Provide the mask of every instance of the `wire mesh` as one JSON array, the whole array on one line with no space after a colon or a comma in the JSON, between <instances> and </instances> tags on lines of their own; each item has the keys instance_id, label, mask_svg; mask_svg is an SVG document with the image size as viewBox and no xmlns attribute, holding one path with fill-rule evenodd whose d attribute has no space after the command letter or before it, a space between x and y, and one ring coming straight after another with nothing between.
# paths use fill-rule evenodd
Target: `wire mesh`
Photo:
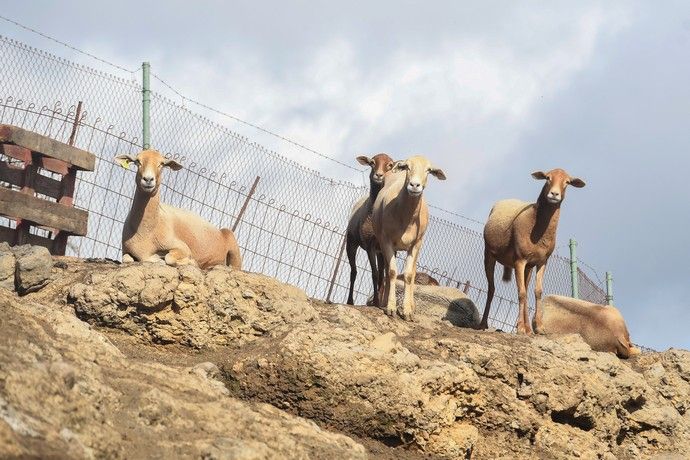
<instances>
[{"instance_id":1,"label":"wire mesh","mask_svg":"<svg viewBox=\"0 0 690 460\"><path fill-rule=\"evenodd\" d=\"M157 140L155 148L182 163L186 168L178 172L166 171L161 190L163 202L195 212L219 227L232 227L237 224L236 234L243 256L243 269L260 272L304 289L312 297L344 303L349 285L350 269L343 251L344 234L352 204L367 193L366 188L332 178L289 159L153 91L151 106L151 128ZM78 121L74 145L94 153L97 158L95 172L79 172L74 205L89 212L87 237L69 238L68 253L79 257L120 259L122 226L132 203L135 185L133 172L119 167L112 159L116 154L136 152L142 147L137 135L141 126L141 87L138 83L83 66L0 36L0 55L3 59L0 83L0 123L16 125L67 142L74 122L76 102L83 101L84 109ZM483 238L478 230L438 217L439 208L432 208L432 215L418 263L418 270L431 275L443 285L464 289L481 310L486 300L486 282L483 263ZM505 331L514 331L517 315L517 294L513 283L507 284L498 281L489 324ZM553 254L546 269L544 293L569 295L571 288L569 260ZM355 286L355 302L363 305L372 292L371 274L365 252L359 250L357 260L358 277ZM591 277L579 271L581 298L604 304L605 292ZM245 203L246 208L240 222L237 216Z\"/></svg>"}]
</instances>

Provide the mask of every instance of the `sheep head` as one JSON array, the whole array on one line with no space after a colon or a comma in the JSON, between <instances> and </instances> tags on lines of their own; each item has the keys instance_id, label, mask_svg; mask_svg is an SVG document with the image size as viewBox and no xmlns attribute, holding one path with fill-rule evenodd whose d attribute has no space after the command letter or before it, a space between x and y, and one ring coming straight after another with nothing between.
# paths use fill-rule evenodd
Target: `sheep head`
<instances>
[{"instance_id":1,"label":"sheep head","mask_svg":"<svg viewBox=\"0 0 690 460\"><path fill-rule=\"evenodd\" d=\"M392 171L404 171L406 175L405 185L405 189L410 196L415 197L421 196L427 184L428 175L430 174L441 180L445 180L446 176L442 170L434 167L428 159L422 156L414 156L405 160L395 162Z\"/></svg>"},{"instance_id":2,"label":"sheep head","mask_svg":"<svg viewBox=\"0 0 690 460\"><path fill-rule=\"evenodd\" d=\"M359 156L356 158L359 163L363 165L367 165L371 167L371 171L369 177L372 184L383 185L385 176L393 167L394 161L391 157L384 153L380 153L370 158L366 156Z\"/></svg>"},{"instance_id":3,"label":"sheep head","mask_svg":"<svg viewBox=\"0 0 690 460\"><path fill-rule=\"evenodd\" d=\"M130 163L137 166L136 183L139 190L147 194L155 194L160 186L161 180L161 175L163 167L168 167L176 171L183 167L174 160L165 158L158 151L149 149L141 151L136 157L126 154L119 155L115 157L115 161L122 166L128 169Z\"/></svg>"},{"instance_id":4,"label":"sheep head","mask_svg":"<svg viewBox=\"0 0 690 460\"><path fill-rule=\"evenodd\" d=\"M571 177L567 172L560 168L556 168L548 172L537 171L531 174L534 179L546 181L541 192L540 198L545 199L548 203L556 205L561 204L565 197L565 192L568 185L578 188L585 187L585 182L578 178Z\"/></svg>"}]
</instances>

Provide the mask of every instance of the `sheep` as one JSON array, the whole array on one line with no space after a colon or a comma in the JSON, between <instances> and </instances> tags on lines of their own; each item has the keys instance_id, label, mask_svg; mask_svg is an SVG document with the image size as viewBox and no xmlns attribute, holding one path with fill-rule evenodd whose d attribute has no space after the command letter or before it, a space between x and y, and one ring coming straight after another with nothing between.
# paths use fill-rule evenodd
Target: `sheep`
<instances>
[{"instance_id":1,"label":"sheep","mask_svg":"<svg viewBox=\"0 0 690 460\"><path fill-rule=\"evenodd\" d=\"M116 156L115 161L127 169L130 163L137 165L136 189L132 205L123 227L122 240L123 262L141 261L158 262L162 261L171 266L191 264L204 268L220 265L229 265L236 269L241 269L241 257L238 245L233 232L228 229L218 229L194 213L160 203L160 186L163 167L168 167L175 171L181 170L182 166L174 160L163 157L158 151L149 149L141 151L136 157L125 154Z\"/></svg>"},{"instance_id":2,"label":"sheep","mask_svg":"<svg viewBox=\"0 0 690 460\"><path fill-rule=\"evenodd\" d=\"M485 330L488 326L488 317L495 290L494 277L495 265L497 261L504 266L503 281L509 281L515 268L519 303L519 313L517 323L517 333L532 334L532 329L529 321L526 292L532 270L536 266L535 301L535 313L536 323L540 327L540 307L544 272L548 259L555 247L556 233L561 205L565 197L565 192L568 184L581 189L586 183L578 178L571 177L563 169L555 169L546 173L538 171L531 174L534 179L546 181L535 204L513 199L499 201L493 207L484 228L484 239L485 243L484 262L488 288L485 310L479 328Z\"/></svg>"},{"instance_id":3,"label":"sheep","mask_svg":"<svg viewBox=\"0 0 690 460\"><path fill-rule=\"evenodd\" d=\"M447 179L442 169L434 168L430 161L422 156L414 156L406 160L395 162L392 170L395 174L388 177L373 206L372 220L378 246L383 256L382 268L384 272L383 281L379 287L378 305L386 307L386 314L392 316L396 313L395 281L397 277L396 250L407 250L404 272L404 280L405 284L402 315L405 320L412 320L414 309L414 300L413 293L416 270L416 263L428 223L428 208L422 194L425 189L429 173L441 180Z\"/></svg>"},{"instance_id":4,"label":"sheep","mask_svg":"<svg viewBox=\"0 0 690 460\"><path fill-rule=\"evenodd\" d=\"M541 334L565 334L578 333L594 351L599 351L615 353L618 357L626 359L634 355L640 354L640 350L632 345L627 327L619 310L612 306L599 305L585 301L562 296L551 295L544 298L540 312L540 321L534 324L534 331Z\"/></svg>"},{"instance_id":5,"label":"sheep","mask_svg":"<svg viewBox=\"0 0 690 460\"><path fill-rule=\"evenodd\" d=\"M379 272L377 268L377 258L375 249L376 243L371 218L373 204L384 183L385 176L388 175L393 166L393 159L385 153L379 153L371 158L364 156L357 156L357 160L360 164L370 166L371 170L369 175L370 185L370 191L368 196L363 197L355 203L348 224L346 234L346 250L350 266L350 284L347 304L354 305L353 292L357 274L356 261L356 253L359 246L367 252L371 271L374 293L376 293L380 279Z\"/></svg>"}]
</instances>

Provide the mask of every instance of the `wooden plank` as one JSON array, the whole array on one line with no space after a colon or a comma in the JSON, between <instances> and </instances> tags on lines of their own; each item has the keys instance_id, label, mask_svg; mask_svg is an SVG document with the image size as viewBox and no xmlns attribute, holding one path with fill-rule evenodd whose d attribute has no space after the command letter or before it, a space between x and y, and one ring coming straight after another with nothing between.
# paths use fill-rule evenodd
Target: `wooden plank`
<instances>
[{"instance_id":1,"label":"wooden plank","mask_svg":"<svg viewBox=\"0 0 690 460\"><path fill-rule=\"evenodd\" d=\"M40 167L47 170L58 174L65 175L68 173L69 163L56 159L43 156L39 156L39 157L35 163Z\"/></svg>"},{"instance_id":2,"label":"wooden plank","mask_svg":"<svg viewBox=\"0 0 690 460\"><path fill-rule=\"evenodd\" d=\"M17 145L56 159L58 159L73 165L81 170L93 171L95 167L95 156L88 152L68 145L50 138L15 126L0 124L0 143L8 143Z\"/></svg>"},{"instance_id":3,"label":"wooden plank","mask_svg":"<svg viewBox=\"0 0 690 460\"><path fill-rule=\"evenodd\" d=\"M40 236L32 234L29 234L24 244L29 244L41 246L46 247L52 254L52 249L54 244L53 240ZM0 226L0 241L4 241L11 245L18 244L16 240L16 230L12 229L8 227Z\"/></svg>"},{"instance_id":4,"label":"wooden plank","mask_svg":"<svg viewBox=\"0 0 690 460\"><path fill-rule=\"evenodd\" d=\"M24 148L16 145L8 144L4 144L0 146L2 149L2 153L7 156L24 162L26 163L31 162L32 157L32 153L30 149Z\"/></svg>"},{"instance_id":5,"label":"wooden plank","mask_svg":"<svg viewBox=\"0 0 690 460\"><path fill-rule=\"evenodd\" d=\"M87 232L88 213L82 210L41 199L15 191L0 187L0 214L13 218L28 220L37 224L62 230L76 235L85 236Z\"/></svg>"},{"instance_id":6,"label":"wooden plank","mask_svg":"<svg viewBox=\"0 0 690 460\"><path fill-rule=\"evenodd\" d=\"M59 199L61 195L61 190L63 186L61 181L45 176L37 174L34 179L34 187L36 192L49 196L52 198ZM0 181L9 183L18 187L22 187L23 175L23 168L0 161Z\"/></svg>"}]
</instances>

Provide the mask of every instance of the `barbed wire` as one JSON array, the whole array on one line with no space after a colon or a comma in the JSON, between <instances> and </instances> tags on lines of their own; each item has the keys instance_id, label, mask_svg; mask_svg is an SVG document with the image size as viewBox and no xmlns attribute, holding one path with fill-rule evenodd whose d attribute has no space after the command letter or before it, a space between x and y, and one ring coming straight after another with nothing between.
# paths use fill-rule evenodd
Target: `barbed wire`
<instances>
[{"instance_id":1,"label":"barbed wire","mask_svg":"<svg viewBox=\"0 0 690 460\"><path fill-rule=\"evenodd\" d=\"M13 24L24 29L72 50L89 57L95 60L112 67L132 74L138 71L141 67L136 68L132 70L128 69L87 52L77 48L62 41L32 28L7 17L0 15L0 19Z\"/></svg>"}]
</instances>

